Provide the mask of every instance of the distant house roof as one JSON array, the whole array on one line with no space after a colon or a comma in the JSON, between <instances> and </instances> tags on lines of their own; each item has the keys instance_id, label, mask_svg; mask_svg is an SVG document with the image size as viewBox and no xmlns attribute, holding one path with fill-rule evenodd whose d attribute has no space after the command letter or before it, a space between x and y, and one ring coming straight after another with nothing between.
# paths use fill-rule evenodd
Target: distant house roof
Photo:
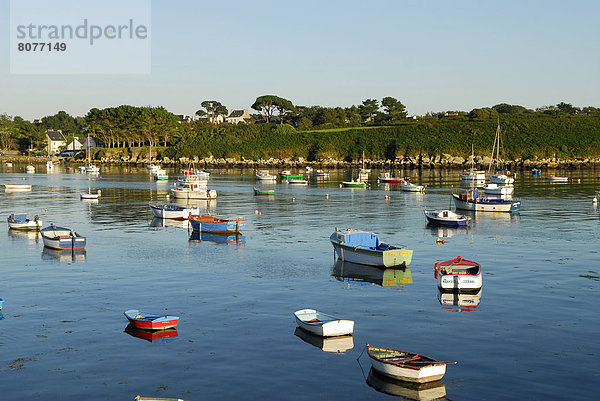
<instances>
[{"instance_id":1,"label":"distant house roof","mask_svg":"<svg viewBox=\"0 0 600 401\"><path fill-rule=\"evenodd\" d=\"M58 131L47 131L46 134L49 138L50 140L55 141L66 141L64 136L63 136L62 132Z\"/></svg>"},{"instance_id":2,"label":"distant house roof","mask_svg":"<svg viewBox=\"0 0 600 401\"><path fill-rule=\"evenodd\" d=\"M242 117L244 115L244 111L246 110L232 110L229 116L227 117Z\"/></svg>"}]
</instances>

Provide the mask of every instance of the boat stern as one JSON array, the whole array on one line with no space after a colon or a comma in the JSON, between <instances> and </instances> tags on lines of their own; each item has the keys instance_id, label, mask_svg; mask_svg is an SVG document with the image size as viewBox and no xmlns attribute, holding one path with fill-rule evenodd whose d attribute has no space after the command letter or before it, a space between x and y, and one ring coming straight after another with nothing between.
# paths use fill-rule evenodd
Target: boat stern
<instances>
[{"instance_id":1,"label":"boat stern","mask_svg":"<svg viewBox=\"0 0 600 401\"><path fill-rule=\"evenodd\" d=\"M383 252L383 265L387 267L406 267L410 264L412 260L413 250L402 248L399 249L394 249Z\"/></svg>"}]
</instances>

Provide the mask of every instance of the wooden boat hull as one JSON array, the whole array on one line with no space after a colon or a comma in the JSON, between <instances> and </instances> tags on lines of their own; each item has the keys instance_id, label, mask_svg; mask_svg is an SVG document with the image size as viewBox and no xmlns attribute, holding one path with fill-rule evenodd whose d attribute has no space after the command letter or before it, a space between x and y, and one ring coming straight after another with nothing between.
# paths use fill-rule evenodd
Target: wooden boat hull
<instances>
[{"instance_id":1,"label":"wooden boat hull","mask_svg":"<svg viewBox=\"0 0 600 401\"><path fill-rule=\"evenodd\" d=\"M175 198L180 199L193 199L208 200L217 198L217 191L215 190L204 189L190 190L186 189L172 188L171 193Z\"/></svg>"},{"instance_id":2,"label":"wooden boat hull","mask_svg":"<svg viewBox=\"0 0 600 401\"><path fill-rule=\"evenodd\" d=\"M274 189L262 189L254 188L254 194L257 195L274 195Z\"/></svg>"},{"instance_id":3,"label":"wooden boat hull","mask_svg":"<svg viewBox=\"0 0 600 401\"><path fill-rule=\"evenodd\" d=\"M410 192L425 192L426 185L421 185L407 184L403 183L405 184L401 184L401 188L403 191Z\"/></svg>"},{"instance_id":4,"label":"wooden boat hull","mask_svg":"<svg viewBox=\"0 0 600 401\"><path fill-rule=\"evenodd\" d=\"M486 194L497 195L511 195L514 191L514 186L512 185L499 186L496 184L487 184L483 186L483 188Z\"/></svg>"},{"instance_id":5,"label":"wooden boat hull","mask_svg":"<svg viewBox=\"0 0 600 401\"><path fill-rule=\"evenodd\" d=\"M41 229L43 222L35 216L34 220L27 219L25 215L12 215L7 218L7 222L10 229L17 230L32 231L36 231Z\"/></svg>"},{"instance_id":6,"label":"wooden boat hull","mask_svg":"<svg viewBox=\"0 0 600 401\"><path fill-rule=\"evenodd\" d=\"M80 193L80 198L83 199L98 199L100 195L98 194L88 194L82 193L81 195Z\"/></svg>"},{"instance_id":7,"label":"wooden boat hull","mask_svg":"<svg viewBox=\"0 0 600 401\"><path fill-rule=\"evenodd\" d=\"M366 188L366 184L365 182L355 181L351 181L349 182L343 182L340 184L344 187L351 188Z\"/></svg>"},{"instance_id":8,"label":"wooden boat hull","mask_svg":"<svg viewBox=\"0 0 600 401\"><path fill-rule=\"evenodd\" d=\"M489 178L491 183L500 184L502 185L513 184L514 182L515 181L513 177L508 177L507 175L503 174L499 174L497 175L490 175Z\"/></svg>"},{"instance_id":9,"label":"wooden boat hull","mask_svg":"<svg viewBox=\"0 0 600 401\"><path fill-rule=\"evenodd\" d=\"M171 328L159 330L152 330L138 329L131 323L126 326L125 332L130 335L151 342L167 343L173 340L178 337L178 333L176 328Z\"/></svg>"},{"instance_id":10,"label":"wooden boat hull","mask_svg":"<svg viewBox=\"0 0 600 401\"><path fill-rule=\"evenodd\" d=\"M389 250L374 250L349 246L342 243L337 237L337 233L333 233L330 237L337 258L343 261L367 265L383 267L405 267L409 265L412 259L413 251L405 248L397 248Z\"/></svg>"},{"instance_id":11,"label":"wooden boat hull","mask_svg":"<svg viewBox=\"0 0 600 401\"><path fill-rule=\"evenodd\" d=\"M488 199L480 198L479 200L470 198L471 199L462 199L456 194L452 194L455 204L458 209L475 211L492 212L517 212L520 210L521 202L517 201L502 199Z\"/></svg>"},{"instance_id":12,"label":"wooden boat hull","mask_svg":"<svg viewBox=\"0 0 600 401\"><path fill-rule=\"evenodd\" d=\"M564 176L548 176L549 183L550 182L568 182L568 177Z\"/></svg>"},{"instance_id":13,"label":"wooden boat hull","mask_svg":"<svg viewBox=\"0 0 600 401\"><path fill-rule=\"evenodd\" d=\"M210 216L204 216L202 215L198 216L194 215L189 218L193 230L202 232L218 234L225 234L240 233L242 228L245 226L245 219L221 219Z\"/></svg>"},{"instance_id":14,"label":"wooden boat hull","mask_svg":"<svg viewBox=\"0 0 600 401\"><path fill-rule=\"evenodd\" d=\"M332 316L324 314L313 309L305 309L294 312L294 316L298 327L312 334L323 337L329 337L350 335L353 333L354 325L354 321L338 319Z\"/></svg>"},{"instance_id":15,"label":"wooden boat hull","mask_svg":"<svg viewBox=\"0 0 600 401\"><path fill-rule=\"evenodd\" d=\"M291 179L287 180L288 184L293 185L308 185L308 181L307 180L297 179Z\"/></svg>"},{"instance_id":16,"label":"wooden boat hull","mask_svg":"<svg viewBox=\"0 0 600 401\"><path fill-rule=\"evenodd\" d=\"M400 353L408 358L418 354L391 349L377 347L373 347L367 344L367 352L370 358L372 366L377 372L389 377L399 380L417 383L426 383L436 381L442 379L446 371L446 363L442 363L431 358L423 357L422 358L431 362L427 363L422 366L412 366L409 364L397 364L385 361L394 361L389 357L383 356L388 354L392 356Z\"/></svg>"},{"instance_id":17,"label":"wooden boat hull","mask_svg":"<svg viewBox=\"0 0 600 401\"><path fill-rule=\"evenodd\" d=\"M51 226L40 230L40 231L45 247L60 250L69 250L84 249L86 245L86 238L67 228Z\"/></svg>"},{"instance_id":18,"label":"wooden boat hull","mask_svg":"<svg viewBox=\"0 0 600 401\"><path fill-rule=\"evenodd\" d=\"M163 330L178 326L179 317L175 316L154 314L145 312L141 312L138 310L132 309L124 312L124 314L131 324L138 329L151 330Z\"/></svg>"},{"instance_id":19,"label":"wooden boat hull","mask_svg":"<svg viewBox=\"0 0 600 401\"><path fill-rule=\"evenodd\" d=\"M474 182L485 182L486 176L485 177L485 172L480 170L470 170L459 174L461 181Z\"/></svg>"},{"instance_id":20,"label":"wooden boat hull","mask_svg":"<svg viewBox=\"0 0 600 401\"><path fill-rule=\"evenodd\" d=\"M281 179L284 180L302 180L303 178L303 174L280 174Z\"/></svg>"},{"instance_id":21,"label":"wooden boat hull","mask_svg":"<svg viewBox=\"0 0 600 401\"><path fill-rule=\"evenodd\" d=\"M430 224L438 225L451 226L465 226L469 225L471 218L468 216L462 215L458 215L451 211L447 210L433 211L429 211L425 210L424 213L427 220Z\"/></svg>"},{"instance_id":22,"label":"wooden boat hull","mask_svg":"<svg viewBox=\"0 0 600 401\"><path fill-rule=\"evenodd\" d=\"M196 208L188 208L180 206L167 204L155 204L151 203L149 205L155 217L162 219L183 220L187 220L191 214L198 214L200 209Z\"/></svg>"},{"instance_id":23,"label":"wooden boat hull","mask_svg":"<svg viewBox=\"0 0 600 401\"><path fill-rule=\"evenodd\" d=\"M405 180L401 178L379 178L380 183L384 183L396 185L400 185L406 182L405 181Z\"/></svg>"},{"instance_id":24,"label":"wooden boat hull","mask_svg":"<svg viewBox=\"0 0 600 401\"><path fill-rule=\"evenodd\" d=\"M480 290L482 286L482 272L481 265L475 262L463 259L460 256L452 260L436 263L434 267L434 276L438 281L438 288L443 291L456 291L475 292Z\"/></svg>"}]
</instances>

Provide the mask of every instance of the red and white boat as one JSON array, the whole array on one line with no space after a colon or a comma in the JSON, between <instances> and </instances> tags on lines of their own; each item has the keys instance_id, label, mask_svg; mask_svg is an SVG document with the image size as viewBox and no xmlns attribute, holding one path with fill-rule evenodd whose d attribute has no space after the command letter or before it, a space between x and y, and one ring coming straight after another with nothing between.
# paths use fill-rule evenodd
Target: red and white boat
<instances>
[{"instance_id":1,"label":"red and white boat","mask_svg":"<svg viewBox=\"0 0 600 401\"><path fill-rule=\"evenodd\" d=\"M435 271L434 276L438 281L438 286L441 291L479 291L482 286L482 269L479 263L463 259L460 255L457 258L443 262L436 263L434 267Z\"/></svg>"},{"instance_id":2,"label":"red and white boat","mask_svg":"<svg viewBox=\"0 0 600 401\"><path fill-rule=\"evenodd\" d=\"M549 183L550 182L568 182L568 177L564 176L548 176Z\"/></svg>"},{"instance_id":3,"label":"red and white boat","mask_svg":"<svg viewBox=\"0 0 600 401\"><path fill-rule=\"evenodd\" d=\"M403 184L407 181L403 178L392 176L390 172L384 172L379 175L379 182L381 183L394 184L401 185L399 184Z\"/></svg>"},{"instance_id":4,"label":"red and white boat","mask_svg":"<svg viewBox=\"0 0 600 401\"><path fill-rule=\"evenodd\" d=\"M124 314L132 325L139 329L152 330L162 330L178 326L179 316L162 315L151 313L143 312L133 309L124 312Z\"/></svg>"}]
</instances>

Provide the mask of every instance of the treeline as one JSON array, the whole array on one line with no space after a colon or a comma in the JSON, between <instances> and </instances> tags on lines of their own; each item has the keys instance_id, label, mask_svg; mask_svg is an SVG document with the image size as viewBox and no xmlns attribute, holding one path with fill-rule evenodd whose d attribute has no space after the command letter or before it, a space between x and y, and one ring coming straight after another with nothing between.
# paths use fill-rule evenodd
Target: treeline
<instances>
[{"instance_id":1,"label":"treeline","mask_svg":"<svg viewBox=\"0 0 600 401\"><path fill-rule=\"evenodd\" d=\"M360 160L363 150L368 159L385 160L422 155L437 156L444 154L467 157L470 153L472 143L477 155L484 156L490 154L497 126L497 119L467 119L447 119L409 122L392 126L379 126L317 131L298 131L290 125L258 124L243 126L219 126L182 136L174 146L165 150L165 155L171 158L196 156L201 157L260 159L277 158L284 159L301 157L310 161L330 158L338 160ZM506 157L512 159L543 158L555 156L565 159L575 157L600 157L600 115L586 115L557 116L542 113L526 116L501 114L500 121Z\"/></svg>"},{"instance_id":2,"label":"treeline","mask_svg":"<svg viewBox=\"0 0 600 401\"><path fill-rule=\"evenodd\" d=\"M405 106L395 98L367 99L358 105L347 107L295 106L288 100L272 94L257 97L251 107L258 112L247 124L234 125L218 123L217 117L228 113L227 107L215 100L202 101L195 121L187 122L161 107L138 107L126 105L101 109L93 108L83 117L74 117L63 111L32 123L19 117L0 116L0 146L5 150L12 149L27 150L30 146L42 150L46 146L45 133L47 129L62 130L68 142L75 136L91 135L99 145L108 148L125 148L162 145L164 156L172 158L185 157L229 157L253 159L302 157L311 160L331 157L337 159L357 159L364 151L370 159L391 159L405 155L450 153L457 155L469 153L471 142L478 153L490 149L498 120L506 134L504 142L505 151L509 157L578 156L600 155L600 109L593 107L577 108L565 102L532 110L519 105L499 104L492 107L474 109L469 112L461 111L431 112L423 116L408 118Z\"/></svg>"}]
</instances>

